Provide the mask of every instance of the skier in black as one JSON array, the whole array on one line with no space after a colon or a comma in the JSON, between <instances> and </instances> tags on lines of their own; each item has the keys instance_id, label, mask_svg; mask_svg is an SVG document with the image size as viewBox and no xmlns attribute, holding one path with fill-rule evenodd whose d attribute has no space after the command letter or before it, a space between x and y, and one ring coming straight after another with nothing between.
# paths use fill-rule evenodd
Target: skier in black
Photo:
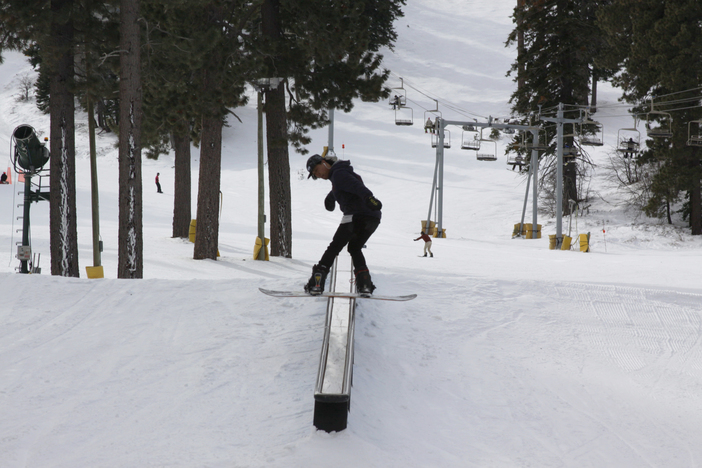
<instances>
[{"instance_id":1,"label":"skier in black","mask_svg":"<svg viewBox=\"0 0 702 468\"><path fill-rule=\"evenodd\" d=\"M324 283L335 258L347 244L353 261L357 292L370 295L375 289L363 254L361 250L366 242L377 228L380 222L382 204L364 184L360 176L354 172L349 161L340 161L335 158L323 158L319 155L312 155L307 162L308 178L331 180L332 188L324 201L326 210L333 211L337 201L343 213L342 220L331 242L318 263L312 268L312 275L305 287L305 291L311 294L321 294L324 290Z\"/></svg>"},{"instance_id":2,"label":"skier in black","mask_svg":"<svg viewBox=\"0 0 702 468\"><path fill-rule=\"evenodd\" d=\"M160 181L159 179L160 173L157 173L156 177L155 178L155 183L157 187L157 193L163 193L161 189Z\"/></svg>"}]
</instances>

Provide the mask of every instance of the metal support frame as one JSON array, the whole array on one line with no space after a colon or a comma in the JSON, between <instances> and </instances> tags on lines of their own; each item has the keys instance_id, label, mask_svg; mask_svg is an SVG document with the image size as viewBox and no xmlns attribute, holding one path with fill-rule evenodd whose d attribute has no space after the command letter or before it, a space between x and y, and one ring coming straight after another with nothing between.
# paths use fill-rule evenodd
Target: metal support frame
<instances>
[{"instance_id":1,"label":"metal support frame","mask_svg":"<svg viewBox=\"0 0 702 468\"><path fill-rule=\"evenodd\" d=\"M537 232L537 217L538 195L538 170L539 166L538 153L538 142L539 136L538 131L532 131L532 147L531 162L527 179L525 196L519 231L520 235L523 229L528 198L530 181L532 176L534 185L533 196L532 224L533 232ZM531 238L537 238L535 235Z\"/></svg>"},{"instance_id":2,"label":"metal support frame","mask_svg":"<svg viewBox=\"0 0 702 468\"><path fill-rule=\"evenodd\" d=\"M40 142L32 126L22 124L16 127L13 131L10 146L10 151L14 168L16 174L23 173L24 181L22 244L18 246L17 257L20 262L19 272L24 274L37 272L41 271L35 264L30 270L29 263L32 258L31 246L29 237L30 229L30 207L32 202L37 202L41 200L49 201L50 193L41 191L41 173L44 165L48 163L50 158L49 152L44 143ZM39 182L37 191L32 190L32 176L39 176Z\"/></svg>"},{"instance_id":3,"label":"metal support frame","mask_svg":"<svg viewBox=\"0 0 702 468\"><path fill-rule=\"evenodd\" d=\"M267 246L265 240L265 194L264 171L264 141L263 118L263 94L268 90L278 87L283 78L275 77L270 78L261 78L252 83L253 87L257 92L257 112L258 116L257 143L257 168L258 184L257 183L258 192L257 234L261 244L256 260L266 261L267 257Z\"/></svg>"},{"instance_id":4,"label":"metal support frame","mask_svg":"<svg viewBox=\"0 0 702 468\"><path fill-rule=\"evenodd\" d=\"M93 267L98 267L102 266L101 261L100 235L99 218L99 197L98 184L97 161L96 149L95 126L93 100L89 94L87 97L89 138L90 165L91 177L91 204L92 226L93 258Z\"/></svg>"},{"instance_id":5,"label":"metal support frame","mask_svg":"<svg viewBox=\"0 0 702 468\"><path fill-rule=\"evenodd\" d=\"M564 109L563 103L559 103L556 118L541 117L540 119L546 122L556 123L557 127L557 172L556 195L556 250L560 250L563 238L562 229L563 205L563 165L564 161L563 152L563 141L564 137L563 130L563 124L568 123L582 123L584 119L581 117L577 119L567 119L563 117Z\"/></svg>"},{"instance_id":6,"label":"metal support frame","mask_svg":"<svg viewBox=\"0 0 702 468\"><path fill-rule=\"evenodd\" d=\"M18 257L20 261L20 273L27 274L29 273L28 263L29 263L31 253L29 236L30 226L30 208L32 200L32 187L31 183L32 173L28 172L24 174L24 180L25 184L24 189L23 224L22 239L22 253L18 253Z\"/></svg>"},{"instance_id":7,"label":"metal support frame","mask_svg":"<svg viewBox=\"0 0 702 468\"><path fill-rule=\"evenodd\" d=\"M265 242L265 188L264 163L263 118L263 97L264 89L259 88L257 95L257 175L257 202L258 207L257 222L257 231L261 244L257 260L266 260L266 252L267 248Z\"/></svg>"},{"instance_id":8,"label":"metal support frame","mask_svg":"<svg viewBox=\"0 0 702 468\"><path fill-rule=\"evenodd\" d=\"M355 310L356 301L352 298L328 298L324 335L314 395L315 403L313 422L316 428L328 432L345 430L347 426L353 371L354 352ZM330 290L340 292L354 292L354 285L349 280L353 275L353 266L349 254L342 254L336 258L330 274Z\"/></svg>"},{"instance_id":9,"label":"metal support frame","mask_svg":"<svg viewBox=\"0 0 702 468\"><path fill-rule=\"evenodd\" d=\"M438 140L436 148L436 158L432 188L428 212L426 229L428 230L431 219L432 207L434 203L434 197L436 191L436 215L437 237L443 237L443 179L444 157L444 131L447 125L456 125L462 127L466 125L484 128L511 129L532 133L533 139L532 159L531 163L530 176L533 175L533 226L537 226L538 177L538 136L541 128L537 126L497 123L490 118L487 122L445 120L437 116L435 124ZM523 224L528 194L525 198L525 204L522 217ZM562 171L562 147L561 149L561 167Z\"/></svg>"},{"instance_id":10,"label":"metal support frame","mask_svg":"<svg viewBox=\"0 0 702 468\"><path fill-rule=\"evenodd\" d=\"M32 256L30 237L30 208L32 202L49 201L50 197L50 192L41 190L41 175L33 168L31 168L22 173L24 178L23 206L23 212L22 219L23 223L22 232L22 241L18 248L18 252L17 257L20 261L19 273L27 274L35 271L28 266ZM38 176L40 181L35 192L32 188L32 177ZM16 174L20 173L16 168Z\"/></svg>"}]
</instances>

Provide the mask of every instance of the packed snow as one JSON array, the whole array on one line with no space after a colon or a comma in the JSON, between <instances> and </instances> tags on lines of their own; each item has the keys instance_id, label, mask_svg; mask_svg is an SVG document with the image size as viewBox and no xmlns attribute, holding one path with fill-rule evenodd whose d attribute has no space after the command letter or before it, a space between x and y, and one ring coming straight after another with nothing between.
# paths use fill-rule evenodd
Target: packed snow
<instances>
[{"instance_id":1,"label":"packed snow","mask_svg":"<svg viewBox=\"0 0 702 468\"><path fill-rule=\"evenodd\" d=\"M77 198L81 279L50 276L48 202L33 203L31 209L32 251L41 254L41 274L18 275L15 244L21 240L21 184L0 187L0 467L529 467L702 467L702 289L700 282L702 239L692 236L678 216L672 226L627 208L620 192L606 182L606 169L619 128L632 126L616 89L601 84L597 119L605 126L605 146L590 151L597 165L590 189L590 207L582 217L564 220L564 233L591 233L591 252L549 250L548 234L555 234L555 219L540 214L542 239L511 239L513 225L520 221L526 188L524 178L505 164L506 138L499 140L498 162L477 162L474 152L460 150L461 128L451 127L453 148L446 150L443 219L448 238L434 240L434 258L421 258L422 242L414 242L429 208L435 155L421 123L437 99L444 118L460 120L508 115L514 83L505 75L516 53L503 45L510 30L513 2L410 1L397 25L399 36L395 50L385 52L385 66L392 70L390 85L398 87L402 76L415 126L397 127L389 103L358 103L350 114L336 113L334 145L338 157L349 160L383 205L383 222L364 250L379 294L419 294L415 300L402 303L362 300L357 305L353 391L347 429L337 433L318 431L313 427L314 387L322 340L326 301L320 298L278 299L262 295L257 289L300 290L338 225L340 212L328 213L322 204L330 183L306 179L305 157L291 151L293 234L292 259L252 260L257 230L256 95L224 132L219 260L193 261L193 243L171 237L173 206L173 154L143 161L144 280L117 279L118 183L116 136L104 133L97 138L103 279L88 279L84 268L93 265L87 118L77 115ZM49 120L30 102L17 101L20 78L35 74L20 53L6 53L0 76L0 151L10 167L10 137L17 124L31 124L41 136L48 136ZM312 133L311 153L320 153L327 142L327 128ZM198 150L193 148L193 216L196 207ZM159 171L164 194L157 194L153 179Z\"/></svg>"}]
</instances>

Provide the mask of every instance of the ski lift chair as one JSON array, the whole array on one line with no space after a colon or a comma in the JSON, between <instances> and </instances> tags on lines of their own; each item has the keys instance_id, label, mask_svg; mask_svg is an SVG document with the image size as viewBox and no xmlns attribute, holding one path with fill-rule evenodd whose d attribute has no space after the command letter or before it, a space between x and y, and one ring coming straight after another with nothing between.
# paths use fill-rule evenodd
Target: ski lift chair
<instances>
[{"instance_id":1,"label":"ski lift chair","mask_svg":"<svg viewBox=\"0 0 702 468\"><path fill-rule=\"evenodd\" d=\"M413 125L413 108L404 106L402 107L397 107L395 110L395 124L401 126L409 126Z\"/></svg>"},{"instance_id":2,"label":"ski lift chair","mask_svg":"<svg viewBox=\"0 0 702 468\"><path fill-rule=\"evenodd\" d=\"M406 107L406 103L407 99L406 94L406 90L404 89L404 85L403 78L399 77L401 83L399 87L392 88L391 93L392 95L389 101L389 105L392 106L393 110L402 107Z\"/></svg>"},{"instance_id":3,"label":"ski lift chair","mask_svg":"<svg viewBox=\"0 0 702 468\"><path fill-rule=\"evenodd\" d=\"M688 135L687 146L702 146L702 120L696 120L688 122Z\"/></svg>"},{"instance_id":4,"label":"ski lift chair","mask_svg":"<svg viewBox=\"0 0 702 468\"><path fill-rule=\"evenodd\" d=\"M466 150L474 150L476 151L480 149L480 140L478 137L477 133L473 132L466 132L465 129L462 133L461 145L461 149Z\"/></svg>"},{"instance_id":5,"label":"ski lift chair","mask_svg":"<svg viewBox=\"0 0 702 468\"><path fill-rule=\"evenodd\" d=\"M563 149L563 154L564 158L573 158L577 157L580 153L577 147L573 146L565 146Z\"/></svg>"},{"instance_id":6,"label":"ski lift chair","mask_svg":"<svg viewBox=\"0 0 702 468\"><path fill-rule=\"evenodd\" d=\"M509 148L515 151L526 151L526 138L530 135L523 131L520 131L517 136L513 137L513 140L508 144Z\"/></svg>"},{"instance_id":7,"label":"ski lift chair","mask_svg":"<svg viewBox=\"0 0 702 468\"><path fill-rule=\"evenodd\" d=\"M566 165L575 162L580 153L577 147L563 147L563 161L564 165Z\"/></svg>"},{"instance_id":8,"label":"ski lift chair","mask_svg":"<svg viewBox=\"0 0 702 468\"><path fill-rule=\"evenodd\" d=\"M395 124L401 126L409 126L413 125L413 109L407 106L406 90L404 89L403 78L400 78L401 83L400 87L392 88L392 96L389 103L395 112Z\"/></svg>"},{"instance_id":9,"label":"ski lift chair","mask_svg":"<svg viewBox=\"0 0 702 468\"><path fill-rule=\"evenodd\" d=\"M444 138L443 147L447 149L451 147L450 136L450 131L445 129L444 130ZM437 134L432 132L431 137L431 144L432 148L436 148L438 143L439 138Z\"/></svg>"},{"instance_id":10,"label":"ski lift chair","mask_svg":"<svg viewBox=\"0 0 702 468\"><path fill-rule=\"evenodd\" d=\"M428 131L435 134L436 130L435 126L437 121L437 118L442 117L442 113L438 109L438 101L434 99L436 106L435 104L435 109L431 110L426 110L424 113L424 117L423 122L425 122L425 133ZM432 146L435 147L435 144ZM432 125L432 121L434 122Z\"/></svg>"},{"instance_id":11,"label":"ski lift chair","mask_svg":"<svg viewBox=\"0 0 702 468\"><path fill-rule=\"evenodd\" d=\"M574 139L578 136L578 130L577 126L575 122L565 122L567 123L563 123L563 138L566 139L570 137ZM568 131L568 128L570 128L570 131Z\"/></svg>"},{"instance_id":12,"label":"ski lift chair","mask_svg":"<svg viewBox=\"0 0 702 468\"><path fill-rule=\"evenodd\" d=\"M526 150L530 152L534 150L542 152L549 150L549 146L545 143L546 137L545 132L539 131L538 136L538 141L535 146L532 141L529 140L529 136L532 134L524 134L524 139L525 143L524 145Z\"/></svg>"},{"instance_id":13,"label":"ski lift chair","mask_svg":"<svg viewBox=\"0 0 702 468\"><path fill-rule=\"evenodd\" d=\"M493 140L489 139L480 138L480 149L476 152L476 157L478 161L497 161L497 142ZM492 151L489 150L491 147Z\"/></svg>"},{"instance_id":14,"label":"ski lift chair","mask_svg":"<svg viewBox=\"0 0 702 468\"><path fill-rule=\"evenodd\" d=\"M515 168L519 168L519 172L521 172L526 163L524 156L520 155L515 155L513 156L509 156L507 160L507 165L513 166L512 167L513 172Z\"/></svg>"},{"instance_id":15,"label":"ski lift chair","mask_svg":"<svg viewBox=\"0 0 702 468\"><path fill-rule=\"evenodd\" d=\"M394 109L401 107L406 107L406 95L404 89L395 89L396 93L395 92L389 101L389 105Z\"/></svg>"},{"instance_id":16,"label":"ski lift chair","mask_svg":"<svg viewBox=\"0 0 702 468\"><path fill-rule=\"evenodd\" d=\"M617 143L617 151L624 154L624 158L628 158L632 157L640 152L640 132L635 128L622 128L618 130Z\"/></svg>"},{"instance_id":17,"label":"ski lift chair","mask_svg":"<svg viewBox=\"0 0 702 468\"><path fill-rule=\"evenodd\" d=\"M598 122L591 120L587 114L586 115L582 123L578 127L578 138L581 145L588 146L604 146L603 129L603 125Z\"/></svg>"},{"instance_id":18,"label":"ski lift chair","mask_svg":"<svg viewBox=\"0 0 702 468\"><path fill-rule=\"evenodd\" d=\"M672 129L672 118L670 114L665 112L652 110L647 113L646 130L648 136L654 138L669 138L673 136Z\"/></svg>"}]
</instances>

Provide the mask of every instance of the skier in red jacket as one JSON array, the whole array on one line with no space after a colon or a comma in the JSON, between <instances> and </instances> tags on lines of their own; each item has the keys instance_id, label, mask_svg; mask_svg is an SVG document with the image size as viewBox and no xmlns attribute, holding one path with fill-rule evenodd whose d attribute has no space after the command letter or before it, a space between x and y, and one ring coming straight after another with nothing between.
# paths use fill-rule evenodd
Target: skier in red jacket
<instances>
[{"instance_id":1,"label":"skier in red jacket","mask_svg":"<svg viewBox=\"0 0 702 468\"><path fill-rule=\"evenodd\" d=\"M421 239L425 241L424 248L424 255L422 256L426 257L427 256L427 252L429 253L430 257L433 257L433 253L431 251L432 241L430 237L423 231L422 230L420 237L419 237L413 240L417 241Z\"/></svg>"}]
</instances>

